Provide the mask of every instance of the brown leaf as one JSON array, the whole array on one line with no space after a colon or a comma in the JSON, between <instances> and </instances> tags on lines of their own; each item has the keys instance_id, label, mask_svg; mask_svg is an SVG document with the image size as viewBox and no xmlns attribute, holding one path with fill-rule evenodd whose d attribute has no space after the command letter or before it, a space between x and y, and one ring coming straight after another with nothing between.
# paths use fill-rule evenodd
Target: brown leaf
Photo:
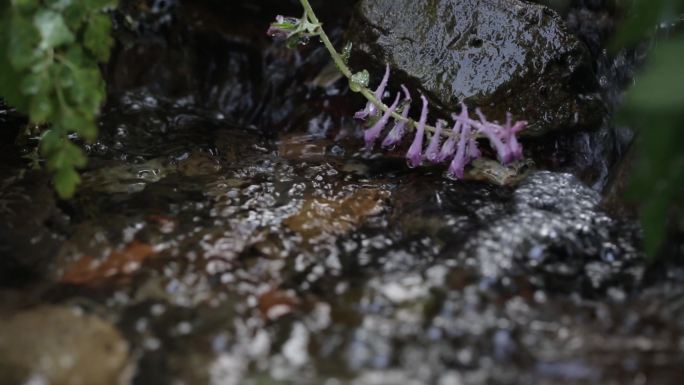
<instances>
[{"instance_id":1,"label":"brown leaf","mask_svg":"<svg viewBox=\"0 0 684 385\"><path fill-rule=\"evenodd\" d=\"M130 275L139 269L144 261L155 254L154 248L150 245L142 243L138 241L133 241L121 250L113 251L108 257L101 261L97 261L91 257L87 256L82 257L74 266L63 275L61 282L66 284L81 285L97 285L114 278Z\"/></svg>"},{"instance_id":2,"label":"brown leaf","mask_svg":"<svg viewBox=\"0 0 684 385\"><path fill-rule=\"evenodd\" d=\"M262 294L259 298L259 309L261 312L263 317L270 320L274 320L292 312L295 308L299 306L300 302L298 298L286 291L278 290L272 290Z\"/></svg>"},{"instance_id":3,"label":"brown leaf","mask_svg":"<svg viewBox=\"0 0 684 385\"><path fill-rule=\"evenodd\" d=\"M160 215L148 215L145 219L149 222L157 226L157 227L162 233L167 234L171 233L177 229L179 222L177 218L168 216Z\"/></svg>"},{"instance_id":4,"label":"brown leaf","mask_svg":"<svg viewBox=\"0 0 684 385\"><path fill-rule=\"evenodd\" d=\"M313 198L305 202L298 214L288 218L284 221L285 225L309 239L326 234L337 235L342 235L359 226L366 217L379 213L390 194L388 191L377 189L360 189L347 198L336 201L323 198Z\"/></svg>"}]
</instances>

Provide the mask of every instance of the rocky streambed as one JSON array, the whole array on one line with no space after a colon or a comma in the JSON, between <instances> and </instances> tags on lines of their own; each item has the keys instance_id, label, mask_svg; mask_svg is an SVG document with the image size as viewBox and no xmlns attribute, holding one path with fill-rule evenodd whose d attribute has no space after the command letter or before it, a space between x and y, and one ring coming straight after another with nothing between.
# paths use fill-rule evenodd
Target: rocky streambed
<instances>
[{"instance_id":1,"label":"rocky streambed","mask_svg":"<svg viewBox=\"0 0 684 385\"><path fill-rule=\"evenodd\" d=\"M298 14L297 2L263 1L250 2L127 2L117 14L119 44L107 70L110 97L102 115L100 140L87 146L90 158L79 194L72 201L56 201L44 174L29 169L13 146L2 153L0 202L0 378L7 384L190 384L234 385L555 384L679 384L684 356L684 270L673 261L651 266L639 250L640 229L621 202L609 201L630 134L607 123L618 88L634 68L636 54L623 53L616 59L600 55L604 24L578 25L576 15L603 21L612 11L606 3L587 2L556 10L515 0L513 5L540 11L537 26L550 19L572 43L559 48L579 55L590 80L554 76L552 91L568 96L562 103L599 105L600 114L585 112L591 127L579 127L570 119L525 143L538 166L518 185L503 187L444 179L440 168L408 169L401 154L367 154L362 150L361 127L349 117L362 102L347 92L345 84L325 75L326 54L313 45L294 52L265 40L264 28L275 13ZM335 39L348 39L348 22L359 23L365 7L386 5L383 22L397 16L399 1L328 4L315 3ZM491 9L514 21L532 14L501 10L505 1L444 1L428 2L437 8L452 5L484 15ZM470 63L474 75L492 65L471 47L452 57ZM507 40L495 23L477 30L483 49ZM426 7L402 18L426 26L428 36L443 36L436 24L422 21L433 8ZM430 82L395 60L397 74L430 91ZM550 65L529 66L544 75L572 65L546 52ZM503 87L528 87L527 78L512 70L511 81L492 71ZM21 118L2 112L2 124L21 125ZM377 42L381 45L397 33L382 27ZM538 116L565 115L566 109L550 109ZM491 84L471 79L469 84L486 90ZM381 61L359 55L371 69ZM527 36L527 21L521 22L517 33ZM524 60L543 60L532 52ZM25 138L26 152L35 143ZM436 100L444 90L433 89Z\"/></svg>"}]
</instances>

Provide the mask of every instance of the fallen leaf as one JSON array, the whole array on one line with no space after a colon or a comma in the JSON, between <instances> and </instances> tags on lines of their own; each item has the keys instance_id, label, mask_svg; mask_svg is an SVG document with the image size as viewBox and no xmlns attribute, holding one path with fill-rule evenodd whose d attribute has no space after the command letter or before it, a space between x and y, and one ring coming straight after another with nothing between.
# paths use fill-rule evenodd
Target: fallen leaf
<instances>
[{"instance_id":1,"label":"fallen leaf","mask_svg":"<svg viewBox=\"0 0 684 385\"><path fill-rule=\"evenodd\" d=\"M285 225L308 239L317 238L323 235L342 235L360 226L366 217L378 214L384 206L384 202L390 195L389 191L378 189L361 189L346 198L336 201L323 198L312 198L304 202L301 210L295 215L288 218L284 221Z\"/></svg>"},{"instance_id":2,"label":"fallen leaf","mask_svg":"<svg viewBox=\"0 0 684 385\"><path fill-rule=\"evenodd\" d=\"M62 283L76 285L97 285L109 280L123 276L128 276L141 268L144 261L155 254L154 248L150 245L137 241L133 241L124 248L120 250L113 251L110 255L103 260L99 261L91 257L87 256L82 257L73 267L64 274L61 280Z\"/></svg>"},{"instance_id":3,"label":"fallen leaf","mask_svg":"<svg viewBox=\"0 0 684 385\"><path fill-rule=\"evenodd\" d=\"M167 234L171 233L177 229L179 222L177 218L168 216L160 215L150 215L146 217L147 221L152 223L156 225L160 232Z\"/></svg>"},{"instance_id":4,"label":"fallen leaf","mask_svg":"<svg viewBox=\"0 0 684 385\"><path fill-rule=\"evenodd\" d=\"M261 312L263 317L270 320L274 320L290 313L297 307L300 305L299 299L293 294L286 291L278 290L272 290L262 294L259 298L259 309Z\"/></svg>"}]
</instances>

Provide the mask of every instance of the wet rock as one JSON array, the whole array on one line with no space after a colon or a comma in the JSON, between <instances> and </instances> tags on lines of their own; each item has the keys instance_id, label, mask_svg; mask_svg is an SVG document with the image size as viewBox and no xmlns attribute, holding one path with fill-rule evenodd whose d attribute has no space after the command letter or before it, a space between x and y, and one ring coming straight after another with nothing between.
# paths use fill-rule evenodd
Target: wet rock
<instances>
[{"instance_id":1,"label":"wet rock","mask_svg":"<svg viewBox=\"0 0 684 385\"><path fill-rule=\"evenodd\" d=\"M112 325L94 316L83 314L78 310L66 307L50 306L41 306L9 315L5 314L0 319L0 376L3 384L19 384L30 383L58 385L111 385L126 384L130 374L128 367L128 345Z\"/></svg>"},{"instance_id":2,"label":"wet rock","mask_svg":"<svg viewBox=\"0 0 684 385\"><path fill-rule=\"evenodd\" d=\"M178 162L178 171L182 174L189 177L207 175L213 174L221 170L221 166L216 158L206 153L197 153L195 152L183 157L183 159Z\"/></svg>"},{"instance_id":3,"label":"wet rock","mask_svg":"<svg viewBox=\"0 0 684 385\"><path fill-rule=\"evenodd\" d=\"M622 216L629 216L635 218L637 215L637 209L634 202L628 202L625 198L628 193L633 170L634 170L636 162L636 150L633 145L628 150L624 157L615 166L603 192L603 200L602 204L606 209L612 213L620 214Z\"/></svg>"},{"instance_id":4,"label":"wet rock","mask_svg":"<svg viewBox=\"0 0 684 385\"><path fill-rule=\"evenodd\" d=\"M598 126L604 110L596 93L597 87L588 50L585 45L567 31L562 19L550 8L517 0L478 1L466 0L416 1L412 0L362 0L350 28L350 38L355 47L352 58L355 67L360 68L369 64L377 68L388 62L395 71L394 81L406 83L426 94L444 115L457 110L459 102L463 101L472 106L479 106L493 119L503 120L506 110L530 122L529 133L540 134L553 130Z\"/></svg>"},{"instance_id":5,"label":"wet rock","mask_svg":"<svg viewBox=\"0 0 684 385\"><path fill-rule=\"evenodd\" d=\"M62 237L53 229L64 219L57 208L53 190L50 185L47 173L30 172L0 177L0 286L22 284L29 280L47 275L49 271L49 265L55 256Z\"/></svg>"},{"instance_id":6,"label":"wet rock","mask_svg":"<svg viewBox=\"0 0 684 385\"><path fill-rule=\"evenodd\" d=\"M16 148L14 145L18 134L25 123L26 118L18 113L12 108L5 104L4 100L0 99L0 126L4 127L0 132L0 148L3 152L3 161L6 161L7 155L11 154L12 156L16 152Z\"/></svg>"},{"instance_id":7,"label":"wet rock","mask_svg":"<svg viewBox=\"0 0 684 385\"><path fill-rule=\"evenodd\" d=\"M123 44L116 45L106 72L106 78L109 92L116 94L145 87L156 94L179 98L187 105L195 105L221 112L227 120L246 125L252 124L267 129L291 124L292 116L309 99L305 79L314 77L330 59L321 48L316 54L308 53L304 60L297 51L288 49L284 44L274 44L265 31L276 15L300 14L301 8L298 2L270 0L243 2L219 2L211 0L185 1L155 1L168 5L164 7L148 5L149 1L125 0L118 8L116 18L122 20L115 28L115 39ZM353 0L345 0L331 4L327 2L313 2L328 31L338 36L351 11Z\"/></svg>"},{"instance_id":8,"label":"wet rock","mask_svg":"<svg viewBox=\"0 0 684 385\"><path fill-rule=\"evenodd\" d=\"M83 183L81 189L86 190L91 190L106 193L132 193L139 192L145 189L148 184L157 182L166 176L167 168L163 161L159 159L154 159L147 162L136 164L109 164L105 167L83 173Z\"/></svg>"},{"instance_id":9,"label":"wet rock","mask_svg":"<svg viewBox=\"0 0 684 385\"><path fill-rule=\"evenodd\" d=\"M636 238L637 228L615 220L600 209L601 195L583 185L573 175L540 172L533 175L516 190L504 212L491 212L483 227L467 241L462 252L462 257L471 257L484 277L499 278L521 268L529 273L538 274L549 287L561 287L565 280L578 290L587 289L591 292L598 292L616 281L628 287L640 279L642 270L629 268L642 257L633 243Z\"/></svg>"}]
</instances>

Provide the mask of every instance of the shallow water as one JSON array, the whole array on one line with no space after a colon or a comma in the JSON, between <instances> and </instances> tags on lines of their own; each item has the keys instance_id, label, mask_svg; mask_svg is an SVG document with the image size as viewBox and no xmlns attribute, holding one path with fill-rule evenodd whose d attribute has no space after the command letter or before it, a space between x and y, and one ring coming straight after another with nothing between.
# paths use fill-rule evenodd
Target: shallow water
<instances>
[{"instance_id":1,"label":"shallow water","mask_svg":"<svg viewBox=\"0 0 684 385\"><path fill-rule=\"evenodd\" d=\"M684 354L684 271L673 267L655 282L639 248L639 228L634 221L603 209L600 192L613 155L596 155L619 146L605 130L558 141L604 144L582 147L597 157L584 163L553 160L564 144L556 146L549 162L555 171L536 171L517 186L496 187L474 182L454 182L442 177L443 169L408 169L401 155L361 153L357 127L349 121L343 89L331 84L323 89L285 78L320 71L320 58L303 63L290 73L286 64L299 60L270 47L264 54L274 68L243 106L231 111L230 79L215 83L217 93L163 97L153 87L113 92L102 117L100 141L87 146L91 161L76 199L56 204L43 175L4 165L0 202L3 248L0 331L0 373L11 382L28 384L115 383L114 377L124 384L300 385L489 384L680 384ZM236 63L236 74L250 66ZM583 173L594 166L600 176ZM582 178L562 172L569 167Z\"/></svg>"},{"instance_id":2,"label":"shallow water","mask_svg":"<svg viewBox=\"0 0 684 385\"><path fill-rule=\"evenodd\" d=\"M27 295L35 302L82 308L114 325L129 348L124 359L134 370L134 384L352 384L677 383L683 349L680 286L664 284L644 290L641 283L645 265L635 245L639 230L633 222L612 217L600 209L600 195L568 174L537 171L517 187L499 188L471 182L453 183L432 170L408 171L402 161L341 155L333 142L304 133L266 140L253 130L232 127L226 121L140 93L124 95L103 117L109 133L91 148L93 159L77 199L68 205L70 235L58 239L59 252L49 270L48 285L7 296L21 303ZM9 318L33 312L9 307Z\"/></svg>"}]
</instances>

